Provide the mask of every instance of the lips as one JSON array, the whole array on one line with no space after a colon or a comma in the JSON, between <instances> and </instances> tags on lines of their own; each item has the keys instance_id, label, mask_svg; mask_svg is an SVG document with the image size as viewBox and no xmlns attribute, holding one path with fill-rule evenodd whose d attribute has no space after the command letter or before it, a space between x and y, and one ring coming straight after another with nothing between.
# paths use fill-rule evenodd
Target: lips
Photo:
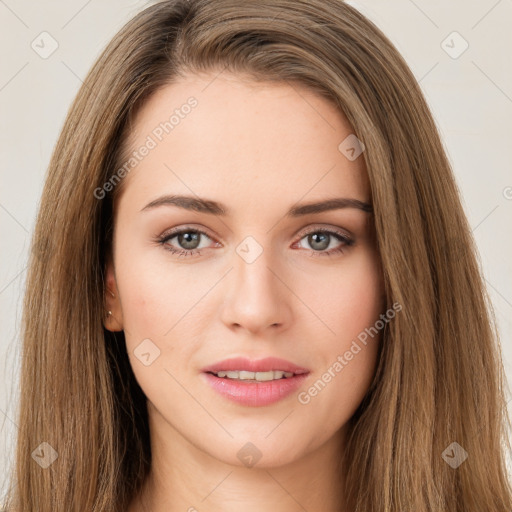
<instances>
[{"instance_id":1,"label":"lips","mask_svg":"<svg viewBox=\"0 0 512 512\"><path fill-rule=\"evenodd\" d=\"M296 365L289 361L280 358L270 357L258 360L251 360L247 358L239 357L224 360L204 368L201 371L205 373L215 373L227 371L269 372L270 371L281 371L297 375L309 373L309 369Z\"/></svg>"},{"instance_id":2,"label":"lips","mask_svg":"<svg viewBox=\"0 0 512 512\"><path fill-rule=\"evenodd\" d=\"M282 400L298 390L303 384L309 373L309 370L282 359L271 357L259 360L253 360L239 357L225 360L203 368L201 376L210 387L229 401L245 406L267 406ZM263 381L258 380L268 377L270 372L274 372L276 379ZM235 379L229 378L229 372L234 372ZM256 375L256 380L252 379Z\"/></svg>"}]
</instances>

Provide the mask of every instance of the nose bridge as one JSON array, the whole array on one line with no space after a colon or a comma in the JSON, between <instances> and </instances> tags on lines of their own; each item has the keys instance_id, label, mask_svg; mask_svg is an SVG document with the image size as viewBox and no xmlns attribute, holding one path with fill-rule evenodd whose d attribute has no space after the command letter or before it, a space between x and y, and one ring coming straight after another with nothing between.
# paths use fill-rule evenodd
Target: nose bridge
<instances>
[{"instance_id":1,"label":"nose bridge","mask_svg":"<svg viewBox=\"0 0 512 512\"><path fill-rule=\"evenodd\" d=\"M244 283L250 290L254 288L254 291L262 291L267 294L274 285L269 282L272 275L268 268L272 268L272 250L267 243L265 247L258 242L254 237L250 236L245 239L236 247L235 270L235 275L239 283Z\"/></svg>"},{"instance_id":2,"label":"nose bridge","mask_svg":"<svg viewBox=\"0 0 512 512\"><path fill-rule=\"evenodd\" d=\"M233 257L233 270L230 274L227 296L224 302L223 319L226 323L240 325L252 331L260 330L272 325L286 323L289 313L289 305L286 299L285 287L275 274L279 274L281 267L278 262L274 261L272 248L267 245L270 237L266 238L265 246L252 236L247 236L236 248Z\"/></svg>"},{"instance_id":3,"label":"nose bridge","mask_svg":"<svg viewBox=\"0 0 512 512\"><path fill-rule=\"evenodd\" d=\"M234 263L235 267L235 279L237 280L236 287L241 287L240 291L246 295L245 300L252 301L259 298L266 299L266 303L270 302L279 291L273 274L269 269L276 265L272 257L273 251L269 244L270 236L260 243L254 236L247 236L236 248L236 255Z\"/></svg>"}]
</instances>

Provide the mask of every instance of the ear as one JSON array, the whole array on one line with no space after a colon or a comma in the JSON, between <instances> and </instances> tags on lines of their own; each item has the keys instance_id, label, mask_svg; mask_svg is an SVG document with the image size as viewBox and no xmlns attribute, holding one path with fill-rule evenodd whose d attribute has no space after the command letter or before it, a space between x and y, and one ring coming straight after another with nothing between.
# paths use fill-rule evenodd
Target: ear
<instances>
[{"instance_id":1,"label":"ear","mask_svg":"<svg viewBox=\"0 0 512 512\"><path fill-rule=\"evenodd\" d=\"M123 319L122 310L117 287L113 263L109 258L106 265L106 285L104 301L106 308L103 324L107 330L114 332L123 330Z\"/></svg>"}]
</instances>

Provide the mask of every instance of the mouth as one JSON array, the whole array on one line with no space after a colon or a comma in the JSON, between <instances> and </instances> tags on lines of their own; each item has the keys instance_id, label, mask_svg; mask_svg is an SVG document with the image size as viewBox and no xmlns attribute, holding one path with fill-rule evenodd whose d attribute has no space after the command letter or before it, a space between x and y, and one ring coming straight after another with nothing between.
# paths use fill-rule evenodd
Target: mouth
<instances>
[{"instance_id":1,"label":"mouth","mask_svg":"<svg viewBox=\"0 0 512 512\"><path fill-rule=\"evenodd\" d=\"M266 406L281 400L290 395L300 387L310 372L309 370L282 359L274 358L268 358L260 360L250 360L246 358L233 358L222 361L202 370L203 377L208 385L222 396L241 405L252 406Z\"/></svg>"},{"instance_id":2,"label":"mouth","mask_svg":"<svg viewBox=\"0 0 512 512\"><path fill-rule=\"evenodd\" d=\"M284 379L289 379L302 373L287 372L282 370L272 370L264 372L254 372L243 370L228 371L207 372L219 378L249 382L266 382Z\"/></svg>"}]
</instances>

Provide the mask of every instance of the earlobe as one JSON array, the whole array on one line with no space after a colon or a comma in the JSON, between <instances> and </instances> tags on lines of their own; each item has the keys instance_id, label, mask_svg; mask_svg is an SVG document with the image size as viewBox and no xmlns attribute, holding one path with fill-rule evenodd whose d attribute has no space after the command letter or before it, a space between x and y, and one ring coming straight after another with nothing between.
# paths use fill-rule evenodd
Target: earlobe
<instances>
[{"instance_id":1,"label":"earlobe","mask_svg":"<svg viewBox=\"0 0 512 512\"><path fill-rule=\"evenodd\" d=\"M105 303L104 311L103 324L106 329L113 332L122 331L123 329L123 320L121 304L120 302L113 265L109 260L106 266L106 273L104 299L104 305Z\"/></svg>"},{"instance_id":2,"label":"earlobe","mask_svg":"<svg viewBox=\"0 0 512 512\"><path fill-rule=\"evenodd\" d=\"M105 311L105 317L103 321L103 324L106 329L112 332L118 332L123 330L123 325L121 319L115 317L113 312L110 310Z\"/></svg>"}]
</instances>

